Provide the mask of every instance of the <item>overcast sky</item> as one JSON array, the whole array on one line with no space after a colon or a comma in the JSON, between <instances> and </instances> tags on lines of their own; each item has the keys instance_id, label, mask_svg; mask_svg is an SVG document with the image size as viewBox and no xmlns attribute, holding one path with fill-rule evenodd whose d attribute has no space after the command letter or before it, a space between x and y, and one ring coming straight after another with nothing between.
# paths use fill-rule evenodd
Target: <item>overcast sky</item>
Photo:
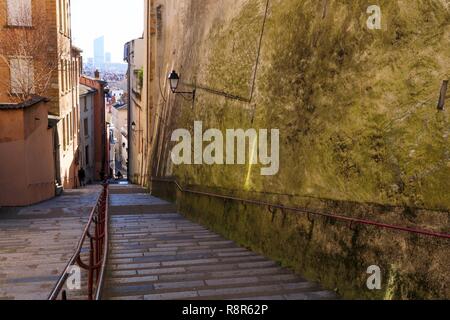
<instances>
[{"instance_id":1,"label":"overcast sky","mask_svg":"<svg viewBox=\"0 0 450 320\"><path fill-rule=\"evenodd\" d=\"M83 50L83 55L85 59L93 56L93 40L103 35L105 36L105 52L111 52L113 62L123 62L123 46L128 41L142 36L144 24L144 0L71 0L72 22L72 28L73 44Z\"/></svg>"}]
</instances>

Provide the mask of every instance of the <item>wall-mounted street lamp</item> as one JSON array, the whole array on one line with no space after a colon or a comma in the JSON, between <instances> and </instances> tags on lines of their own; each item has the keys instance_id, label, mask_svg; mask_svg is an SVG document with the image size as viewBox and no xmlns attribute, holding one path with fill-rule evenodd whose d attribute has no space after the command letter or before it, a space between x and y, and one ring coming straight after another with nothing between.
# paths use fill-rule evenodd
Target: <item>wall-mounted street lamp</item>
<instances>
[{"instance_id":1,"label":"wall-mounted street lamp","mask_svg":"<svg viewBox=\"0 0 450 320\"><path fill-rule=\"evenodd\" d=\"M145 130L137 130L137 126L135 122L133 121L131 125L131 128L133 132L142 132Z\"/></svg>"},{"instance_id":2,"label":"wall-mounted street lamp","mask_svg":"<svg viewBox=\"0 0 450 320\"><path fill-rule=\"evenodd\" d=\"M174 69L169 76L168 78L170 83L171 91L175 94L188 94L192 95L192 100L195 101L196 91L196 89L195 89L191 92L183 92L177 91L178 86L179 84L180 78L176 71Z\"/></svg>"}]
</instances>

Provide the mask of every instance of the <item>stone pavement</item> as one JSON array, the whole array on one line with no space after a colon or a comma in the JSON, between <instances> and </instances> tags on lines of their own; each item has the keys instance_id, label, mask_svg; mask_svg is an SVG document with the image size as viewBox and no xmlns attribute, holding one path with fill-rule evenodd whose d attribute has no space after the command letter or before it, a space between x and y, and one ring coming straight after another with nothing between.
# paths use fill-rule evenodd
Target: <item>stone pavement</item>
<instances>
[{"instance_id":1,"label":"stone pavement","mask_svg":"<svg viewBox=\"0 0 450 320\"><path fill-rule=\"evenodd\" d=\"M227 240L199 225L188 220L176 212L175 208L167 202L155 198L132 186L111 186L110 204L111 220L111 232L110 253L105 287L104 298L118 300L150 300L193 299L206 300L229 299L271 299L275 300L336 299L334 293L322 290L318 284L306 281L289 270L281 267L275 262L239 246L232 241Z\"/></svg>"},{"instance_id":2,"label":"stone pavement","mask_svg":"<svg viewBox=\"0 0 450 320\"><path fill-rule=\"evenodd\" d=\"M33 300L39 300L46 299L68 261L73 254L89 215L100 192L100 186L92 186L81 190L68 190L62 196L37 205L23 208L0 208L0 299Z\"/></svg>"}]
</instances>

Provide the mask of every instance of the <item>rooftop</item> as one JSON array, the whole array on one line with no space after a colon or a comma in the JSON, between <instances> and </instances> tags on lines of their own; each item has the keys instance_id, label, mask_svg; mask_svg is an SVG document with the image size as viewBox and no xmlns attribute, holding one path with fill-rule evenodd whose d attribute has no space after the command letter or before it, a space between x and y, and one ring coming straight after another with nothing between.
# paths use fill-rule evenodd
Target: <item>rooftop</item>
<instances>
[{"instance_id":1,"label":"rooftop","mask_svg":"<svg viewBox=\"0 0 450 320\"><path fill-rule=\"evenodd\" d=\"M80 96L84 96L90 94L96 93L97 91L97 90L91 87L81 84L80 85L79 94Z\"/></svg>"},{"instance_id":2,"label":"rooftop","mask_svg":"<svg viewBox=\"0 0 450 320\"><path fill-rule=\"evenodd\" d=\"M81 77L94 81L98 81L100 83L105 85L108 84L107 81L103 80L104 79L99 79L92 77L82 74Z\"/></svg>"},{"instance_id":3,"label":"rooftop","mask_svg":"<svg viewBox=\"0 0 450 320\"><path fill-rule=\"evenodd\" d=\"M23 109L28 108L37 104L41 102L46 102L50 101L46 98L39 96L33 96L33 97L29 99L26 101L18 103L0 103L0 110L10 110Z\"/></svg>"},{"instance_id":4,"label":"rooftop","mask_svg":"<svg viewBox=\"0 0 450 320\"><path fill-rule=\"evenodd\" d=\"M128 107L126 103L118 103L120 102L116 103L112 106L118 110L128 109L126 108Z\"/></svg>"}]
</instances>

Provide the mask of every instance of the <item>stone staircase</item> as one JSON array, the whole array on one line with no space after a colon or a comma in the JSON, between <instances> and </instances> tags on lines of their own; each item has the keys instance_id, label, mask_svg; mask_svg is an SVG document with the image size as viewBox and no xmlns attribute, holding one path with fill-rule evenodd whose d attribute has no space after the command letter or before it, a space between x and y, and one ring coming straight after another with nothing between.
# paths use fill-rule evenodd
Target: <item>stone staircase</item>
<instances>
[{"instance_id":1,"label":"stone staircase","mask_svg":"<svg viewBox=\"0 0 450 320\"><path fill-rule=\"evenodd\" d=\"M117 300L168 300L193 299L200 300L249 299L294 300L317 299L336 299L335 293L322 290L318 284L306 281L289 270L281 267L275 262L242 247L186 219L175 211L171 204L151 196L133 186L114 186L111 190L110 206L111 210L110 251L105 289L103 298ZM165 213L158 212L155 208L167 209Z\"/></svg>"}]
</instances>

